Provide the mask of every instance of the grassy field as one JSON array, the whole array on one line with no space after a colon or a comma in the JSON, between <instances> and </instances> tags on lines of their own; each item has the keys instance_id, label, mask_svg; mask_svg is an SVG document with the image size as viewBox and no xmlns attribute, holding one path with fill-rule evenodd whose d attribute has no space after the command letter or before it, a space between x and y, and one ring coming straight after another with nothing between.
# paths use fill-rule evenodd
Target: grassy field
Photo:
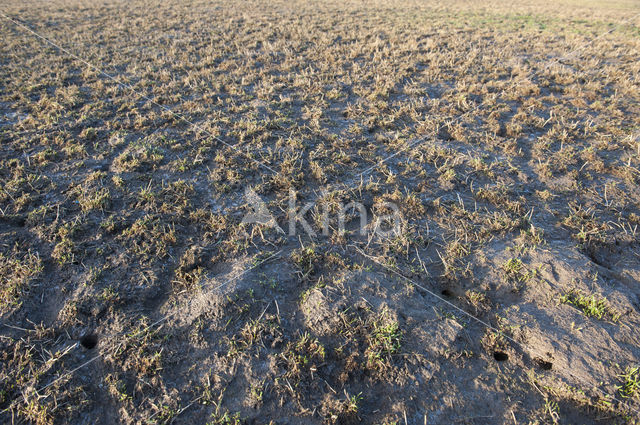
<instances>
[{"instance_id":1,"label":"grassy field","mask_svg":"<svg viewBox=\"0 0 640 425\"><path fill-rule=\"evenodd\" d=\"M636 1L571 0L494 2L448 1L169 1L0 0L0 423L70 424L640 424L640 4ZM247 222L257 203L274 219L263 224Z\"/></svg>"}]
</instances>

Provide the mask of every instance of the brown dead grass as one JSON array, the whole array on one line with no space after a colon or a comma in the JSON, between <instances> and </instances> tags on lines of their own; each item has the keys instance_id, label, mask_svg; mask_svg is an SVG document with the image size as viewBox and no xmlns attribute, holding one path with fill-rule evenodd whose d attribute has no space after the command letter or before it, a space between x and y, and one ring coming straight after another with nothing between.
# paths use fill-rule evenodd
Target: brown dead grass
<instances>
[{"instance_id":1,"label":"brown dead grass","mask_svg":"<svg viewBox=\"0 0 640 425\"><path fill-rule=\"evenodd\" d=\"M484 2L352 1L303 2L133 1L94 2L61 0L2 4L1 11L108 73L113 80L1 17L0 76L0 292L1 312L0 420L43 424L100 420L106 423L425 423L596 423L600 420L637 424L638 394L627 391L638 363L640 160L640 56L640 11L633 1ZM342 234L332 214L327 237L322 234L320 204L307 215L318 236L286 237L271 227L243 225L245 187L254 188L286 231L289 189L297 189L300 204L322 198L330 212L353 201L361 202L373 218L389 213L385 201L398 205L403 217L403 231L391 238L360 236L355 212ZM396 276L390 270L422 284L503 332L492 332ZM616 320L598 320L567 294L582 294L614 311ZM89 333L98 335L98 346L89 351L74 343ZM99 352L104 355L71 375L63 375ZM171 320L146 328L169 313ZM277 251L277 261L260 262Z\"/></svg>"}]
</instances>

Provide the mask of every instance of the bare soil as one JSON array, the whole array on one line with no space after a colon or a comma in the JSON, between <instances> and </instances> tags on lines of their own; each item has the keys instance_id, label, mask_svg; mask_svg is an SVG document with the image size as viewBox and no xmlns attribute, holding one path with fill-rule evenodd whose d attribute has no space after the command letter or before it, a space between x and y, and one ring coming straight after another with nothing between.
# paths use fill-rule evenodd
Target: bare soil
<instances>
[{"instance_id":1,"label":"bare soil","mask_svg":"<svg viewBox=\"0 0 640 425\"><path fill-rule=\"evenodd\" d=\"M44 424L636 424L640 422L640 20L638 2L618 0L504 2L358 1L103 1L67 0L15 2L0 0L0 331L0 422ZM248 187L260 197L284 233L270 225L242 223L252 207L244 195ZM375 232L376 220L389 213L388 201L400 208L401 230L386 237ZM288 235L292 190L298 207L314 202L305 217L316 235L297 225L295 235ZM350 209L343 233L336 212L351 202L361 203L367 211L367 231L360 233L358 214ZM329 209L328 234L322 234L324 208Z\"/></svg>"}]
</instances>

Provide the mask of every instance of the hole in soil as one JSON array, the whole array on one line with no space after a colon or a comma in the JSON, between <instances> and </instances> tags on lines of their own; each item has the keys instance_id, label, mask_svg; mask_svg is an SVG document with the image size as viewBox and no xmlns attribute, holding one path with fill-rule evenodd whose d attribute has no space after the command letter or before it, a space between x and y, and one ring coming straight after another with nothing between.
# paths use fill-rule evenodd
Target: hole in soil
<instances>
[{"instance_id":1,"label":"hole in soil","mask_svg":"<svg viewBox=\"0 0 640 425\"><path fill-rule=\"evenodd\" d=\"M453 295L454 294L450 291L451 290L445 289L441 291L441 294L447 297L452 297Z\"/></svg>"},{"instance_id":2,"label":"hole in soil","mask_svg":"<svg viewBox=\"0 0 640 425\"><path fill-rule=\"evenodd\" d=\"M533 359L542 370L551 370L553 366L553 363L548 361L546 361L540 358Z\"/></svg>"},{"instance_id":3,"label":"hole in soil","mask_svg":"<svg viewBox=\"0 0 640 425\"><path fill-rule=\"evenodd\" d=\"M80 340L80 344L86 349L92 349L96 346L98 341L98 337L94 334L90 334L83 336Z\"/></svg>"},{"instance_id":4,"label":"hole in soil","mask_svg":"<svg viewBox=\"0 0 640 425\"><path fill-rule=\"evenodd\" d=\"M500 351L495 351L493 355L493 356L495 360L500 362L508 360L508 356L509 357L507 353Z\"/></svg>"}]
</instances>

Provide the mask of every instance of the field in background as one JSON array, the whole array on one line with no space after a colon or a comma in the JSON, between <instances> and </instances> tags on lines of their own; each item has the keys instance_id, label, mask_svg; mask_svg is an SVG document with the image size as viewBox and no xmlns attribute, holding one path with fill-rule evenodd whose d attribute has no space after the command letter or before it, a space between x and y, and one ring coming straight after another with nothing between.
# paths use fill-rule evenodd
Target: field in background
<instances>
[{"instance_id":1,"label":"field in background","mask_svg":"<svg viewBox=\"0 0 640 425\"><path fill-rule=\"evenodd\" d=\"M640 7L635 1L521 1L508 2L352 1L24 1L0 0L0 419L1 423L419 424L634 424L640 421ZM250 209L244 190L254 190L283 229L288 232L290 195L295 190L297 206L315 203L304 217L316 232L314 237L299 226L292 237L271 226L241 223ZM372 222L388 212L387 202L400 207L402 231L387 238L374 233ZM352 201L363 204L371 221L362 236L357 211L349 211L345 232L340 232L335 212ZM329 210L328 235L322 234L324 208Z\"/></svg>"}]
</instances>

